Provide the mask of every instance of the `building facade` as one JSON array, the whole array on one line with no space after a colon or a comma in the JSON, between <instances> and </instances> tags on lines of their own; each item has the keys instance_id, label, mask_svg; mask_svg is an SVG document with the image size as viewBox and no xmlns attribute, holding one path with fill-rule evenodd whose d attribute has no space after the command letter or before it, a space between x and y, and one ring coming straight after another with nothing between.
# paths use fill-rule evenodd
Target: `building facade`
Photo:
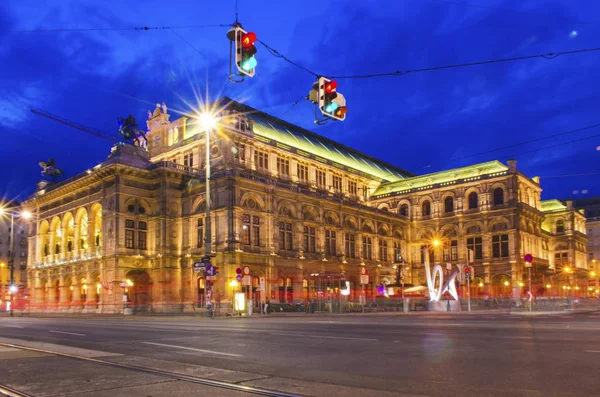
<instances>
[{"instance_id":1,"label":"building facade","mask_svg":"<svg viewBox=\"0 0 600 397\"><path fill-rule=\"evenodd\" d=\"M463 264L472 258L480 294L520 297L526 275L523 254L533 254L533 276L540 289L568 262L573 269L587 269L584 215L566 206L558 208L540 200L541 190L538 180L519 173L514 160L505 165L495 161L419 176L226 98L218 102L220 123L210 136L212 249L217 270L213 299L218 306L229 307L234 293L243 288L255 304L265 301L295 303L310 300L348 301L373 300L388 293L388 286L424 284L424 252L429 252L431 263ZM191 311L203 306L206 282L204 272L195 273L192 265L205 255L205 132L192 116L173 120L158 105L147 121L149 143L147 149L124 144L116 145L104 163L60 183L43 185L24 205L36 215L30 231L28 275L32 304L41 310L60 310L117 312L130 305L145 311ZM250 271L240 287L235 279L242 267Z\"/></svg>"},{"instance_id":2,"label":"building facade","mask_svg":"<svg viewBox=\"0 0 600 397\"><path fill-rule=\"evenodd\" d=\"M588 264L595 274L591 277L595 278L595 285L598 290L600 283L600 201L600 197L591 197L584 199L577 199L573 200L573 206L580 210L583 210L586 219L587 229L587 234L589 239L587 248L588 258Z\"/></svg>"}]
</instances>

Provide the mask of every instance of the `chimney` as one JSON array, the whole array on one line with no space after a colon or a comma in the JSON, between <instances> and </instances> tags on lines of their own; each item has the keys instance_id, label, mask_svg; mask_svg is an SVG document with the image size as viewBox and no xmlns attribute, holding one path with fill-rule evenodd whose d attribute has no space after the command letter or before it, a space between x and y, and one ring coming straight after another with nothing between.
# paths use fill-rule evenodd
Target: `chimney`
<instances>
[{"instance_id":1,"label":"chimney","mask_svg":"<svg viewBox=\"0 0 600 397\"><path fill-rule=\"evenodd\" d=\"M573 201L571 200L566 200L566 205L568 209L568 210L572 210L573 208Z\"/></svg>"},{"instance_id":2,"label":"chimney","mask_svg":"<svg viewBox=\"0 0 600 397\"><path fill-rule=\"evenodd\" d=\"M507 162L509 170L509 173L513 174L516 173L517 169L516 168L516 164L517 160L511 159L512 160L508 160Z\"/></svg>"}]
</instances>

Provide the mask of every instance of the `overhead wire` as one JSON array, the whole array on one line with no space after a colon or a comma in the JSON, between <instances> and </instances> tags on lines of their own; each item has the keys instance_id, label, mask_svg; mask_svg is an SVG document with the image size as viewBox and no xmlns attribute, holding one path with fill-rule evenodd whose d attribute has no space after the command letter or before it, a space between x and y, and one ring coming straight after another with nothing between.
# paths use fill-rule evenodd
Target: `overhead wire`
<instances>
[{"instance_id":1,"label":"overhead wire","mask_svg":"<svg viewBox=\"0 0 600 397\"><path fill-rule=\"evenodd\" d=\"M458 158L448 160L450 161L457 161L486 154L493 153L498 151L532 143L534 143L556 137L583 131L594 128L600 127L600 123L595 124L580 128L563 132L550 135L518 143L497 148L465 156Z\"/></svg>"},{"instance_id":2,"label":"overhead wire","mask_svg":"<svg viewBox=\"0 0 600 397\"><path fill-rule=\"evenodd\" d=\"M266 44L265 42L261 40L256 40L261 44L268 50L270 54L278 58L280 58L297 67L311 74L316 77L320 77L320 75L297 63L291 60L279 52L275 49Z\"/></svg>"},{"instance_id":3,"label":"overhead wire","mask_svg":"<svg viewBox=\"0 0 600 397\"><path fill-rule=\"evenodd\" d=\"M600 137L600 133L595 135L589 136L569 141L560 143L553 145L537 148L522 152L516 154L511 156L505 156L501 158L508 159L525 154L531 153L539 151L553 148L568 144L575 143L587 140L594 138Z\"/></svg>"},{"instance_id":4,"label":"overhead wire","mask_svg":"<svg viewBox=\"0 0 600 397\"><path fill-rule=\"evenodd\" d=\"M66 28L44 29L18 29L0 30L0 32L15 33L26 33L49 32L68 32L91 31L138 31L161 30L186 29L191 28L202 28L225 27L229 27L233 24L212 24L208 25L196 25L174 26L150 26L135 27L113 28Z\"/></svg>"}]
</instances>

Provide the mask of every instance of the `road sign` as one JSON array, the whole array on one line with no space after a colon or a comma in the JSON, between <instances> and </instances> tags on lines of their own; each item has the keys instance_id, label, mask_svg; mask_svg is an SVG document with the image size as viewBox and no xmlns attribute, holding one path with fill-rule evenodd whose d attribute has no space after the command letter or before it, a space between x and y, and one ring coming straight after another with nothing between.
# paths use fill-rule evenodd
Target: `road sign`
<instances>
[{"instance_id":1,"label":"road sign","mask_svg":"<svg viewBox=\"0 0 600 397\"><path fill-rule=\"evenodd\" d=\"M215 269L213 265L209 263L210 264L206 265L206 276L209 276L214 277L215 275ZM208 277L207 278L208 280Z\"/></svg>"},{"instance_id":2,"label":"road sign","mask_svg":"<svg viewBox=\"0 0 600 397\"><path fill-rule=\"evenodd\" d=\"M529 296L528 300L530 303L533 299L533 293L532 295L531 291L527 291L528 296Z\"/></svg>"},{"instance_id":3,"label":"road sign","mask_svg":"<svg viewBox=\"0 0 600 397\"><path fill-rule=\"evenodd\" d=\"M236 267L236 273L237 275L241 275L242 273L242 269L238 267L237 269Z\"/></svg>"},{"instance_id":4,"label":"road sign","mask_svg":"<svg viewBox=\"0 0 600 397\"><path fill-rule=\"evenodd\" d=\"M524 261L527 263L532 263L533 259L533 258L532 254L529 253L524 256Z\"/></svg>"},{"instance_id":5,"label":"road sign","mask_svg":"<svg viewBox=\"0 0 600 397\"><path fill-rule=\"evenodd\" d=\"M364 285L364 284L368 284L369 280L369 276L367 275L361 274L360 277L360 283Z\"/></svg>"},{"instance_id":6,"label":"road sign","mask_svg":"<svg viewBox=\"0 0 600 397\"><path fill-rule=\"evenodd\" d=\"M368 269L367 271L366 267L362 266L361 269L361 275L368 275Z\"/></svg>"},{"instance_id":7,"label":"road sign","mask_svg":"<svg viewBox=\"0 0 600 397\"><path fill-rule=\"evenodd\" d=\"M252 284L252 280L251 276L247 275L246 274L243 278L243 284L247 286L250 286Z\"/></svg>"},{"instance_id":8,"label":"road sign","mask_svg":"<svg viewBox=\"0 0 600 397\"><path fill-rule=\"evenodd\" d=\"M120 284L120 287L125 288L128 286L126 282L124 281L123 280Z\"/></svg>"},{"instance_id":9,"label":"road sign","mask_svg":"<svg viewBox=\"0 0 600 397\"><path fill-rule=\"evenodd\" d=\"M194 262L193 267L195 273L206 270L206 268L204 262Z\"/></svg>"},{"instance_id":10,"label":"road sign","mask_svg":"<svg viewBox=\"0 0 600 397\"><path fill-rule=\"evenodd\" d=\"M250 275L250 270L249 266L244 266L243 271L243 273L245 276Z\"/></svg>"},{"instance_id":11,"label":"road sign","mask_svg":"<svg viewBox=\"0 0 600 397\"><path fill-rule=\"evenodd\" d=\"M236 280L239 282L243 281L242 280L242 276L243 275L239 274L236 276Z\"/></svg>"}]
</instances>

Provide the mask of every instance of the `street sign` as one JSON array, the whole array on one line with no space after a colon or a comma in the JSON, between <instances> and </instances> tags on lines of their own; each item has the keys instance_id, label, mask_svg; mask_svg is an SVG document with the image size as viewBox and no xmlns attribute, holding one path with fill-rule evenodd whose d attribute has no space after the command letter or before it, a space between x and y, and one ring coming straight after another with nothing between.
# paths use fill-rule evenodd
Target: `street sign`
<instances>
[{"instance_id":1,"label":"street sign","mask_svg":"<svg viewBox=\"0 0 600 397\"><path fill-rule=\"evenodd\" d=\"M236 273L237 275L241 275L242 273L242 269L238 267L237 269L236 267Z\"/></svg>"},{"instance_id":2,"label":"street sign","mask_svg":"<svg viewBox=\"0 0 600 397\"><path fill-rule=\"evenodd\" d=\"M250 270L249 266L244 266L243 271L243 273L245 276L250 275Z\"/></svg>"},{"instance_id":3,"label":"street sign","mask_svg":"<svg viewBox=\"0 0 600 397\"><path fill-rule=\"evenodd\" d=\"M533 293L532 295L531 291L527 291L527 293L529 297L528 296L528 300L530 303L533 299Z\"/></svg>"},{"instance_id":4,"label":"street sign","mask_svg":"<svg viewBox=\"0 0 600 397\"><path fill-rule=\"evenodd\" d=\"M252 280L251 276L247 275L246 274L243 278L243 284L247 286L250 286L252 282Z\"/></svg>"},{"instance_id":5,"label":"street sign","mask_svg":"<svg viewBox=\"0 0 600 397\"><path fill-rule=\"evenodd\" d=\"M530 263L531 264L533 260L533 258L532 254L529 253L524 256L524 260L526 263Z\"/></svg>"},{"instance_id":6,"label":"street sign","mask_svg":"<svg viewBox=\"0 0 600 397\"><path fill-rule=\"evenodd\" d=\"M236 280L239 282L243 281L242 280L242 276L243 275L239 274L236 276Z\"/></svg>"},{"instance_id":7,"label":"street sign","mask_svg":"<svg viewBox=\"0 0 600 397\"><path fill-rule=\"evenodd\" d=\"M209 276L214 277L215 275L215 269L213 265L209 263L206 267L206 276ZM207 278L208 280L208 277Z\"/></svg>"},{"instance_id":8,"label":"street sign","mask_svg":"<svg viewBox=\"0 0 600 397\"><path fill-rule=\"evenodd\" d=\"M364 274L361 274L360 277L360 283L364 285L364 284L368 284L369 276Z\"/></svg>"},{"instance_id":9,"label":"street sign","mask_svg":"<svg viewBox=\"0 0 600 397\"><path fill-rule=\"evenodd\" d=\"M362 266L361 269L361 275L368 275L368 269L367 271L366 267Z\"/></svg>"},{"instance_id":10,"label":"street sign","mask_svg":"<svg viewBox=\"0 0 600 397\"><path fill-rule=\"evenodd\" d=\"M198 272L206 270L206 268L204 262L194 262L193 266L194 272L198 273Z\"/></svg>"}]
</instances>

